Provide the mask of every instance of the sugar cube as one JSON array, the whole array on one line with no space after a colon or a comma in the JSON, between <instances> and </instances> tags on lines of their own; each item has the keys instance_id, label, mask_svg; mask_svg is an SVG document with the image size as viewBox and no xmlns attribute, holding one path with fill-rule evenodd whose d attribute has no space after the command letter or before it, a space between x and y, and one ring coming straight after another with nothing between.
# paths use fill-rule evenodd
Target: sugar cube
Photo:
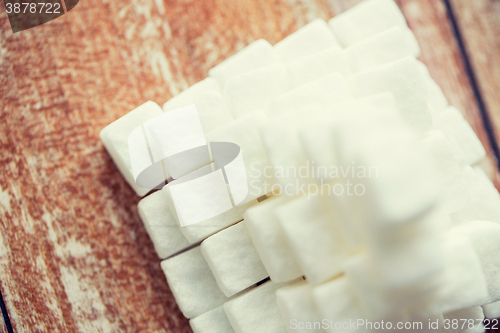
<instances>
[{"instance_id":1,"label":"sugar cube","mask_svg":"<svg viewBox=\"0 0 500 333\"><path fill-rule=\"evenodd\" d=\"M231 325L224 311L223 306L218 307L194 318L189 321L191 327L194 333L234 333L234 330Z\"/></svg>"},{"instance_id":2,"label":"sugar cube","mask_svg":"<svg viewBox=\"0 0 500 333\"><path fill-rule=\"evenodd\" d=\"M311 283L316 284L323 282L341 273L342 269L342 265L347 255L347 250L334 225L333 220L319 195L303 196L294 199L277 207L275 211L279 219L288 241L294 253L302 272Z\"/></svg>"},{"instance_id":3,"label":"sugar cube","mask_svg":"<svg viewBox=\"0 0 500 333\"><path fill-rule=\"evenodd\" d=\"M261 39L250 44L235 54L213 68L209 70L209 76L217 80L221 87L223 87L227 81L235 77L252 71L253 70L273 64L280 61L280 59L271 44L265 40Z\"/></svg>"},{"instance_id":4,"label":"sugar cube","mask_svg":"<svg viewBox=\"0 0 500 333\"><path fill-rule=\"evenodd\" d=\"M312 287L306 280L298 283L278 289L276 295L277 303L284 321L289 333L295 332L304 333L317 332L315 333L325 332L322 328L320 315L315 307L312 291Z\"/></svg>"},{"instance_id":5,"label":"sugar cube","mask_svg":"<svg viewBox=\"0 0 500 333\"><path fill-rule=\"evenodd\" d=\"M149 236L153 243L158 256L162 259L166 258L189 247L190 243L186 239L181 232L179 226L170 212L166 199L162 191L157 191L142 199L138 205L139 214Z\"/></svg>"},{"instance_id":6,"label":"sugar cube","mask_svg":"<svg viewBox=\"0 0 500 333\"><path fill-rule=\"evenodd\" d=\"M313 287L313 296L316 307L321 317L328 320L328 327L327 332L335 333L340 332L351 332L352 328L346 327L342 327L342 323L356 323L358 319L364 319L368 317L350 281L344 276L317 286Z\"/></svg>"},{"instance_id":7,"label":"sugar cube","mask_svg":"<svg viewBox=\"0 0 500 333\"><path fill-rule=\"evenodd\" d=\"M361 97L386 91L392 92L395 98L401 112L408 124L415 128L425 132L432 128L432 118L430 114L427 102L427 89L425 85L424 79L418 67L416 59L411 57L407 57L402 59L361 72L351 75L348 79L355 96Z\"/></svg>"},{"instance_id":8,"label":"sugar cube","mask_svg":"<svg viewBox=\"0 0 500 333\"><path fill-rule=\"evenodd\" d=\"M216 80L210 77L205 79L194 84L169 100L163 105L163 110L168 111L176 109L191 104L193 100L201 94L211 91L222 92L222 88Z\"/></svg>"},{"instance_id":9,"label":"sugar cube","mask_svg":"<svg viewBox=\"0 0 500 333\"><path fill-rule=\"evenodd\" d=\"M416 61L422 74L427 88L427 93L428 103L431 111L434 115L445 109L449 104L447 99L439 86L434 80L431 76L428 69L426 65L419 61Z\"/></svg>"},{"instance_id":10,"label":"sugar cube","mask_svg":"<svg viewBox=\"0 0 500 333\"><path fill-rule=\"evenodd\" d=\"M488 304L482 306L484 313L485 317L489 319L499 318L500 316L500 301L496 301L498 302L495 302Z\"/></svg>"},{"instance_id":11,"label":"sugar cube","mask_svg":"<svg viewBox=\"0 0 500 333\"><path fill-rule=\"evenodd\" d=\"M358 72L366 70L398 60L407 57L412 56L412 51L408 43L407 36L401 28L396 26L380 33L372 37L365 39L346 48L345 51L348 55L350 64L353 72Z\"/></svg>"},{"instance_id":12,"label":"sugar cube","mask_svg":"<svg viewBox=\"0 0 500 333\"><path fill-rule=\"evenodd\" d=\"M342 102L348 101L353 99L352 94L345 78L340 73L333 73L321 77L313 81L298 87L292 90L274 98L266 108L270 114L276 115L283 114L297 108L313 104L319 104L322 108L328 109Z\"/></svg>"},{"instance_id":13,"label":"sugar cube","mask_svg":"<svg viewBox=\"0 0 500 333\"><path fill-rule=\"evenodd\" d=\"M452 234L457 234L468 238L471 242L473 247L479 258L487 283L489 296L490 297L489 302L500 301L500 271L498 267L500 267L500 258L497 254L500 250L500 224L486 221L473 221L456 226L452 230Z\"/></svg>"},{"instance_id":14,"label":"sugar cube","mask_svg":"<svg viewBox=\"0 0 500 333\"><path fill-rule=\"evenodd\" d=\"M319 118L323 119L324 111L318 104L313 104L293 109L286 113L280 114L272 118L265 124L261 128L261 137L267 153L268 158L273 168L275 178L280 186L281 195L290 196L296 196L303 184L307 184L311 181L312 175L306 174L300 170L307 169L310 164L307 160L306 156L302 149L298 133L298 129L308 122L312 119Z\"/></svg>"},{"instance_id":15,"label":"sugar cube","mask_svg":"<svg viewBox=\"0 0 500 333\"><path fill-rule=\"evenodd\" d=\"M447 109L435 116L434 121L434 127L443 132L449 137L453 138L458 143L464 154L466 164L473 165L482 160L486 154L483 146L471 127L456 108L450 106Z\"/></svg>"},{"instance_id":16,"label":"sugar cube","mask_svg":"<svg viewBox=\"0 0 500 333\"><path fill-rule=\"evenodd\" d=\"M489 298L485 277L480 261L470 241L464 236L456 234L447 234L444 241L443 246L445 261L445 267L441 274L437 277L441 284L434 294L434 298L430 306L433 313L444 313L475 306L481 305L487 302Z\"/></svg>"},{"instance_id":17,"label":"sugar cube","mask_svg":"<svg viewBox=\"0 0 500 333\"><path fill-rule=\"evenodd\" d=\"M230 322L236 333L253 333L257 332L278 333L287 333L286 328L276 301L276 290L284 286L283 284L279 284L269 281L239 296L224 304L224 309Z\"/></svg>"},{"instance_id":18,"label":"sugar cube","mask_svg":"<svg viewBox=\"0 0 500 333\"><path fill-rule=\"evenodd\" d=\"M223 293L229 297L259 282L269 276L253 244L245 225L244 221L221 231L203 241L201 245L201 250L204 257L212 271L219 286Z\"/></svg>"},{"instance_id":19,"label":"sugar cube","mask_svg":"<svg viewBox=\"0 0 500 333\"><path fill-rule=\"evenodd\" d=\"M170 190L167 185L162 190L165 194L170 211L179 227L181 232L190 243L197 243L225 228L242 220L244 212L253 205L257 204L257 200L252 200L245 204L234 207L223 213L216 216L197 223L181 227L179 221L176 210L175 205L172 200Z\"/></svg>"},{"instance_id":20,"label":"sugar cube","mask_svg":"<svg viewBox=\"0 0 500 333\"><path fill-rule=\"evenodd\" d=\"M403 15L393 0L369 0L364 1L357 5L334 17L328 22L339 41L345 47L347 47L391 28L396 27L403 29L407 29L406 21Z\"/></svg>"},{"instance_id":21,"label":"sugar cube","mask_svg":"<svg viewBox=\"0 0 500 333\"><path fill-rule=\"evenodd\" d=\"M236 144L240 147L245 167L248 184L248 194L245 200L242 201L241 205L256 199L270 192L270 185L274 184L274 176L265 170L271 169L260 135L259 130L260 126L266 122L267 118L263 111L259 111L247 115L221 127L207 134L207 141L212 142L230 142Z\"/></svg>"},{"instance_id":22,"label":"sugar cube","mask_svg":"<svg viewBox=\"0 0 500 333\"><path fill-rule=\"evenodd\" d=\"M235 118L239 118L257 110L262 110L273 98L282 94L289 90L289 83L288 74L286 68L283 64L272 64L235 77L226 82L224 89L224 95L227 102L232 109Z\"/></svg>"},{"instance_id":23,"label":"sugar cube","mask_svg":"<svg viewBox=\"0 0 500 333\"><path fill-rule=\"evenodd\" d=\"M318 18L298 30L275 45L275 49L279 57L286 63L303 57L309 54L319 52L332 47L341 48L335 36L324 20Z\"/></svg>"},{"instance_id":24,"label":"sugar cube","mask_svg":"<svg viewBox=\"0 0 500 333\"><path fill-rule=\"evenodd\" d=\"M338 72L345 77L351 74L348 57L344 51L336 46L323 51L311 54L290 62L286 64L292 89L315 80L325 75Z\"/></svg>"},{"instance_id":25,"label":"sugar cube","mask_svg":"<svg viewBox=\"0 0 500 333\"><path fill-rule=\"evenodd\" d=\"M143 196L148 193L151 189L139 187L136 183L132 170L132 165L130 160L129 141L129 135L146 121L162 114L161 108L155 102L148 101L120 118L101 130L100 137L106 149L112 158L119 170L125 178L128 184L131 186L138 196Z\"/></svg>"},{"instance_id":26,"label":"sugar cube","mask_svg":"<svg viewBox=\"0 0 500 333\"><path fill-rule=\"evenodd\" d=\"M257 251L272 281L277 282L284 282L293 280L299 278L302 274L298 265L288 244L283 230L274 212L275 208L287 200L282 197L267 200L247 210L244 215L247 228Z\"/></svg>"},{"instance_id":27,"label":"sugar cube","mask_svg":"<svg viewBox=\"0 0 500 333\"><path fill-rule=\"evenodd\" d=\"M221 305L228 300L218 286L216 281L208 265L204 259L201 252L200 247L197 247L161 262L161 266L167 278L168 283L178 305L185 317L189 318L193 318L213 309Z\"/></svg>"},{"instance_id":28,"label":"sugar cube","mask_svg":"<svg viewBox=\"0 0 500 333\"><path fill-rule=\"evenodd\" d=\"M209 91L202 92L194 96L186 96L183 100L176 103L176 107L173 109L171 104L167 110L164 105L164 111L168 111L194 104L196 106L201 125L205 134L233 120L233 116L220 91L212 90Z\"/></svg>"}]
</instances>

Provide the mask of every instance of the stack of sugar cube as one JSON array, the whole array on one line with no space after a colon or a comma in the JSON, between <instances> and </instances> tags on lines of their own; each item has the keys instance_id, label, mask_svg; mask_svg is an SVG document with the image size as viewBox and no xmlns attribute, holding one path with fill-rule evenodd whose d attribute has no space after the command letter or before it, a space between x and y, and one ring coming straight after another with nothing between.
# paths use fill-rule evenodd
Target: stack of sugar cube
<instances>
[{"instance_id":1,"label":"stack of sugar cube","mask_svg":"<svg viewBox=\"0 0 500 333\"><path fill-rule=\"evenodd\" d=\"M140 197L150 191L137 185L129 137L137 127L148 137L149 124L166 113L173 119L195 105L200 127L165 128L165 136L175 143L190 139L191 131L204 131L203 143L230 142L240 146L248 183L248 196L233 208L195 224L181 226L176 199L190 206L190 196L174 199L169 184L182 170L190 180L205 166L217 165L210 160L183 165L159 164L164 189L152 192L139 202L139 213L157 251L171 291L195 333L316 332L336 332L346 330L335 325L351 321L423 322L424 332L430 320L438 324L432 331L444 332L451 320L472 320L475 325L458 328L455 332L482 332L482 318L500 317L500 256L494 254L500 250L500 195L478 164L486 156L483 146L461 113L449 103L423 63L416 60L421 50L397 5L391 0L367 0L328 21L314 20L275 45L259 39L210 70L209 77L169 100L162 107L148 101L100 131L101 139L123 176ZM359 331L371 331L363 325Z\"/></svg>"}]
</instances>

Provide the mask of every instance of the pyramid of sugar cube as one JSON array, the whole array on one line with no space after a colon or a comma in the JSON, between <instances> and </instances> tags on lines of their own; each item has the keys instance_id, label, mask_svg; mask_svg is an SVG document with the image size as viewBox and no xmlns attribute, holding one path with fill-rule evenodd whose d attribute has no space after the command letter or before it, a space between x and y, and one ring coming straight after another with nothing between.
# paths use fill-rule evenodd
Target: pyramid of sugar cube
<instances>
[{"instance_id":1,"label":"pyramid of sugar cube","mask_svg":"<svg viewBox=\"0 0 500 333\"><path fill-rule=\"evenodd\" d=\"M447 332L446 324L458 319L475 325L454 328L454 332L483 332L482 319L500 317L500 196L478 164L485 156L484 148L465 118L449 103L423 63L417 60L421 50L397 5L391 0L367 0L328 21L316 19L273 46L261 38L208 71L210 76L167 101L161 108L152 101L139 106L101 131L101 140L120 171L139 197L162 185L166 186L139 201L139 214L155 247L173 295L195 333L351 332L344 324L356 322L356 331L371 331L373 324L423 323L423 332ZM209 203L202 198L227 193L227 211L190 225L183 225L185 209L196 216ZM185 184L211 172L220 178L219 189L207 187L200 193L177 195L174 184ZM215 147L220 141L237 144L245 170L230 169L232 157L218 156ZM238 172L248 181L235 187L229 180ZM154 188L141 188L146 170ZM249 193L235 204L242 189Z\"/></svg>"}]
</instances>

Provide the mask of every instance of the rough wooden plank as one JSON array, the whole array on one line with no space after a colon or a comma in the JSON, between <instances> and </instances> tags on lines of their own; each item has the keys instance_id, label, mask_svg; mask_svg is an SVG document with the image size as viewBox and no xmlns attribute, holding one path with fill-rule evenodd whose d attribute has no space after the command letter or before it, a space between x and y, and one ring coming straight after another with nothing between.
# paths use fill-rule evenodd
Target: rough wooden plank
<instances>
[{"instance_id":1,"label":"rough wooden plank","mask_svg":"<svg viewBox=\"0 0 500 333\"><path fill-rule=\"evenodd\" d=\"M158 265L158 260L137 215L137 199L121 177L99 142L98 133L101 128L147 99L161 103L188 86L206 76L209 68L255 39L262 38L275 42L316 17L328 18L358 1L255 1L251 2L235 1L178 2L174 1L108 1L84 0L67 15L45 25L17 34L12 34L5 13L0 12L0 71L1 75L0 148L0 266L1 288L16 332L97 332L118 331L141 332L190 332L186 322L178 311ZM451 34L440 4L429 0L400 2L423 48L423 58L453 104L467 111L467 115L476 120L475 129L481 134L481 123L475 117L476 108Z\"/></svg>"},{"instance_id":2,"label":"rough wooden plank","mask_svg":"<svg viewBox=\"0 0 500 333\"><path fill-rule=\"evenodd\" d=\"M500 53L500 40L498 37L500 34L500 2L491 0L477 0L473 1L465 0L451 0L450 4L458 24L461 35L465 45L466 51L476 78L476 81L488 115L492 122L496 138L500 138L500 98L500 79L500 60L498 56Z\"/></svg>"},{"instance_id":3,"label":"rough wooden plank","mask_svg":"<svg viewBox=\"0 0 500 333\"><path fill-rule=\"evenodd\" d=\"M475 131L487 151L488 158L481 164L496 186L500 190L500 174L498 170L495 157L475 98L471 87L471 83L467 75L457 42L454 37L453 31L449 22L447 10L443 1L427 0L397 0L398 4L403 12L422 49L420 60L426 64L432 76L441 88L451 104L459 109Z\"/></svg>"},{"instance_id":4,"label":"rough wooden plank","mask_svg":"<svg viewBox=\"0 0 500 333\"><path fill-rule=\"evenodd\" d=\"M179 312L159 267L159 262L137 214L137 198L126 184L99 142L99 130L147 99L162 103L183 89L206 76L209 68L259 37L276 41L316 17L329 17L327 6L322 2L269 1L237 2L218 1L196 2L148 1L108 1L84 0L68 14L42 26L12 35L5 11L0 11L0 76L2 80L0 118L0 264L1 288L15 332L190 332L187 322Z\"/></svg>"}]
</instances>

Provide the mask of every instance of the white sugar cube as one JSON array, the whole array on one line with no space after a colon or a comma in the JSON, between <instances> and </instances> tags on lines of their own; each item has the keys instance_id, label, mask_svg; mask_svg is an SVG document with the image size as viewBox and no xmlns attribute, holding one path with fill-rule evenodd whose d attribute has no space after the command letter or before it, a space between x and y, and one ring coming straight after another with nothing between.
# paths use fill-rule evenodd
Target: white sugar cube
<instances>
[{"instance_id":1,"label":"white sugar cube","mask_svg":"<svg viewBox=\"0 0 500 333\"><path fill-rule=\"evenodd\" d=\"M191 104L194 99L200 95L206 92L213 91L222 92L222 88L219 84L215 79L209 77L205 79L194 84L169 100L163 105L163 110L168 111L176 109Z\"/></svg>"},{"instance_id":2,"label":"white sugar cube","mask_svg":"<svg viewBox=\"0 0 500 333\"><path fill-rule=\"evenodd\" d=\"M393 288L399 288L409 286L435 274L444 266L444 259L440 250L442 234L452 226L449 217L444 209L438 208L416 219L387 228L376 228L368 231L369 247L373 262L377 267L383 285Z\"/></svg>"},{"instance_id":3,"label":"white sugar cube","mask_svg":"<svg viewBox=\"0 0 500 333\"><path fill-rule=\"evenodd\" d=\"M220 288L225 295L229 297L259 282L269 276L253 244L244 221L221 231L203 241L201 245L201 250L204 257L212 271Z\"/></svg>"},{"instance_id":4,"label":"white sugar cube","mask_svg":"<svg viewBox=\"0 0 500 333\"><path fill-rule=\"evenodd\" d=\"M162 110L155 102L148 101L120 118L101 130L100 137L106 149L111 156L114 162L128 183L138 195L142 197L150 191L150 189L139 187L136 183L132 171L132 167L130 159L129 144L129 135L145 122L153 118L162 114Z\"/></svg>"},{"instance_id":5,"label":"white sugar cube","mask_svg":"<svg viewBox=\"0 0 500 333\"><path fill-rule=\"evenodd\" d=\"M439 130L443 131L447 135L455 140L463 151L465 158L465 162L469 165L474 165L483 159L486 153L483 146L471 127L456 108L452 107L448 107L448 108L434 117L434 127Z\"/></svg>"},{"instance_id":6,"label":"white sugar cube","mask_svg":"<svg viewBox=\"0 0 500 333\"><path fill-rule=\"evenodd\" d=\"M299 107L303 107L312 104L318 104L325 109L329 109L342 102L345 102L353 99L352 94L345 78L340 73L332 73L315 80L274 98L266 108L268 113L274 115L284 114Z\"/></svg>"},{"instance_id":7,"label":"white sugar cube","mask_svg":"<svg viewBox=\"0 0 500 333\"><path fill-rule=\"evenodd\" d=\"M433 313L445 313L465 308L477 306L486 303L489 298L485 277L481 265L480 261L471 243L466 237L455 234L448 234L444 241L443 246L445 261L445 267L438 279L441 283L439 288L435 291L432 302L430 305Z\"/></svg>"},{"instance_id":8,"label":"white sugar cube","mask_svg":"<svg viewBox=\"0 0 500 333\"><path fill-rule=\"evenodd\" d=\"M480 333L484 332L484 327L482 323L484 316L483 310L479 305L474 307L466 308L450 312L443 315L444 319L449 320L449 324L450 328L457 327L459 332L470 333ZM453 324L456 323L456 325Z\"/></svg>"},{"instance_id":9,"label":"white sugar cube","mask_svg":"<svg viewBox=\"0 0 500 333\"><path fill-rule=\"evenodd\" d=\"M342 265L347 255L346 248L334 225L333 218L328 211L320 196L302 196L294 199L276 208L276 213L302 271L311 283L317 284L327 280L341 273L342 269Z\"/></svg>"},{"instance_id":10,"label":"white sugar cube","mask_svg":"<svg viewBox=\"0 0 500 333\"><path fill-rule=\"evenodd\" d=\"M161 266L167 278L168 283L178 305L185 317L189 318L193 318L217 307L221 305L228 300L218 286L216 281L208 265L202 256L200 248L197 247L161 262Z\"/></svg>"},{"instance_id":11,"label":"white sugar cube","mask_svg":"<svg viewBox=\"0 0 500 333\"><path fill-rule=\"evenodd\" d=\"M356 97L361 97L386 91L392 92L395 98L399 108L404 118L411 126L424 132L432 129L432 120L427 102L427 89L422 75L414 58L410 57L406 57L397 61L361 72L352 75L348 79Z\"/></svg>"},{"instance_id":12,"label":"white sugar cube","mask_svg":"<svg viewBox=\"0 0 500 333\"><path fill-rule=\"evenodd\" d=\"M281 314L289 333L295 332L304 333L314 332L319 333L324 331L321 327L321 321L322 319L315 307L312 291L312 287L306 280L298 283L278 289L276 293L277 304L278 304Z\"/></svg>"},{"instance_id":13,"label":"white sugar cube","mask_svg":"<svg viewBox=\"0 0 500 333\"><path fill-rule=\"evenodd\" d=\"M234 330L231 325L224 311L223 306L220 306L212 310L194 318L189 321L191 327L194 333L234 333Z\"/></svg>"},{"instance_id":14,"label":"white sugar cube","mask_svg":"<svg viewBox=\"0 0 500 333\"><path fill-rule=\"evenodd\" d=\"M361 3L334 17L328 22L341 44L346 47L378 34L393 27L399 27L403 30L408 29L405 19L398 7L392 0L368 0ZM415 56L418 56L419 50L413 37L409 36L408 38L414 49Z\"/></svg>"},{"instance_id":15,"label":"white sugar cube","mask_svg":"<svg viewBox=\"0 0 500 333\"><path fill-rule=\"evenodd\" d=\"M224 309L230 322L236 333L254 333L258 332L277 333L286 333L286 327L277 304L275 294L277 289L285 285L279 284L269 281L243 294L224 304Z\"/></svg>"},{"instance_id":16,"label":"white sugar cube","mask_svg":"<svg viewBox=\"0 0 500 333\"><path fill-rule=\"evenodd\" d=\"M396 224L413 219L430 210L435 204L439 194L439 188L435 180L435 173L431 166L429 159L420 149L416 137L406 128L393 129L380 127L378 131L367 131L363 133L353 130L351 134L360 134L355 138L342 142L342 146L347 148L346 153L341 155L341 159L346 164L352 161L364 170L363 178L350 172L346 175L363 190L361 195L348 197L352 203L348 206L353 217L365 222L366 225L370 225L369 221L381 225ZM357 205L365 208L362 210L356 210ZM348 155L350 149L354 155ZM350 156L347 160L344 156Z\"/></svg>"},{"instance_id":17,"label":"white sugar cube","mask_svg":"<svg viewBox=\"0 0 500 333\"><path fill-rule=\"evenodd\" d=\"M484 181L469 165L461 169L460 173L446 181L445 186L445 204L448 211L451 215L454 224L458 224L476 220L485 220L500 223L500 199L496 190L490 183Z\"/></svg>"},{"instance_id":18,"label":"white sugar cube","mask_svg":"<svg viewBox=\"0 0 500 333\"><path fill-rule=\"evenodd\" d=\"M320 19L316 19L276 44L275 49L280 58L286 63L303 57L309 54L319 52L332 47L336 47L341 48L335 36L324 20Z\"/></svg>"},{"instance_id":19,"label":"white sugar cube","mask_svg":"<svg viewBox=\"0 0 500 333\"><path fill-rule=\"evenodd\" d=\"M395 61L407 57L412 56L412 52L409 44L408 43L407 36L401 28L397 27L394 27L390 29L352 45L345 49L353 72L358 72L366 70Z\"/></svg>"},{"instance_id":20,"label":"white sugar cube","mask_svg":"<svg viewBox=\"0 0 500 333\"><path fill-rule=\"evenodd\" d=\"M230 142L239 145L244 162L248 183L248 194L245 200L242 201L241 205L258 198L270 192L270 185L274 184L274 177L269 177L270 172L265 170L270 169L270 164L267 158L266 152L261 139L259 131L260 126L268 120L263 111L258 111L236 120L217 129L211 132L207 136L207 141L212 142Z\"/></svg>"},{"instance_id":21,"label":"white sugar cube","mask_svg":"<svg viewBox=\"0 0 500 333\"><path fill-rule=\"evenodd\" d=\"M232 109L235 118L239 118L257 110L262 110L273 98L282 94L289 90L289 83L288 74L286 68L283 64L275 64L266 66L238 76L231 79L224 85L224 96L228 104Z\"/></svg>"},{"instance_id":22,"label":"white sugar cube","mask_svg":"<svg viewBox=\"0 0 500 333\"><path fill-rule=\"evenodd\" d=\"M351 71L348 58L345 52L341 49L337 47L333 47L320 52L311 54L287 63L287 68L292 89L315 80L325 75L338 72L345 77L351 74Z\"/></svg>"},{"instance_id":23,"label":"white sugar cube","mask_svg":"<svg viewBox=\"0 0 500 333\"><path fill-rule=\"evenodd\" d=\"M482 306L484 313L485 317L490 319L499 318L500 316L500 301L498 301L493 303L487 304Z\"/></svg>"},{"instance_id":24,"label":"white sugar cube","mask_svg":"<svg viewBox=\"0 0 500 333\"><path fill-rule=\"evenodd\" d=\"M196 105L198 114L204 133L207 133L233 120L233 116L220 91L215 90L211 90L198 93L192 96L185 96L182 100L175 103L175 107L172 102L169 106L167 101L164 106L164 111L168 111L193 104Z\"/></svg>"},{"instance_id":25,"label":"white sugar cube","mask_svg":"<svg viewBox=\"0 0 500 333\"><path fill-rule=\"evenodd\" d=\"M245 222L253 242L260 257L273 282L281 282L290 281L302 276L300 269L287 242L286 238L278 219L274 212L275 208L287 200L280 197L269 199L249 209L245 213Z\"/></svg>"},{"instance_id":26,"label":"white sugar cube","mask_svg":"<svg viewBox=\"0 0 500 333\"><path fill-rule=\"evenodd\" d=\"M251 71L281 61L271 44L265 40L261 39L250 44L235 54L213 68L209 70L209 76L216 79L219 83L222 88L227 81L237 76L247 73Z\"/></svg>"},{"instance_id":27,"label":"white sugar cube","mask_svg":"<svg viewBox=\"0 0 500 333\"><path fill-rule=\"evenodd\" d=\"M352 332L352 327L342 327L342 323L346 322L349 323L353 322L356 323L358 319L363 319L367 318L365 311L350 281L345 277L341 277L313 288L313 296L316 307L322 318L327 319L329 328L325 331L333 333L344 332Z\"/></svg>"},{"instance_id":28,"label":"white sugar cube","mask_svg":"<svg viewBox=\"0 0 500 333\"><path fill-rule=\"evenodd\" d=\"M179 226L171 213L165 197L163 191L157 191L139 201L138 208L141 219L145 226L147 232L153 243L158 256L162 259L166 258L190 246L190 244L182 234Z\"/></svg>"},{"instance_id":29,"label":"white sugar cube","mask_svg":"<svg viewBox=\"0 0 500 333\"><path fill-rule=\"evenodd\" d=\"M431 158L434 168L437 172L437 177L440 181L442 183L454 176L459 174L461 170L460 166L462 163L461 159L463 155L458 154L454 146L441 131L433 131L426 133L419 143L423 149Z\"/></svg>"},{"instance_id":30,"label":"white sugar cube","mask_svg":"<svg viewBox=\"0 0 500 333\"><path fill-rule=\"evenodd\" d=\"M488 287L488 292L490 297L489 302L500 301L500 256L496 255L500 252L500 224L486 221L473 221L471 222L462 224L453 228L452 234L458 234L468 238L471 242L479 258L486 280Z\"/></svg>"},{"instance_id":31,"label":"white sugar cube","mask_svg":"<svg viewBox=\"0 0 500 333\"><path fill-rule=\"evenodd\" d=\"M434 80L431 76L428 69L426 65L419 61L417 63L421 72L424 77L424 80L427 87L427 93L428 103L432 113L435 114L445 109L449 104L447 99L439 86Z\"/></svg>"},{"instance_id":32,"label":"white sugar cube","mask_svg":"<svg viewBox=\"0 0 500 333\"><path fill-rule=\"evenodd\" d=\"M298 108L274 117L261 127L261 137L267 153L268 158L272 166L277 182L281 185L282 195L287 196L293 196L297 195L302 185L311 182L313 175L299 175L299 171L308 167L308 162L305 154L302 149L298 133L299 128L312 119L319 118L323 119L324 110L317 104L313 104Z\"/></svg>"},{"instance_id":33,"label":"white sugar cube","mask_svg":"<svg viewBox=\"0 0 500 333\"><path fill-rule=\"evenodd\" d=\"M197 243L225 228L242 220L244 212L253 205L257 204L257 200L253 200L243 205L239 205L221 214L201 222L181 227L179 221L173 201L168 186L165 186L162 191L164 191L170 211L179 227L181 232L190 243Z\"/></svg>"}]
</instances>

